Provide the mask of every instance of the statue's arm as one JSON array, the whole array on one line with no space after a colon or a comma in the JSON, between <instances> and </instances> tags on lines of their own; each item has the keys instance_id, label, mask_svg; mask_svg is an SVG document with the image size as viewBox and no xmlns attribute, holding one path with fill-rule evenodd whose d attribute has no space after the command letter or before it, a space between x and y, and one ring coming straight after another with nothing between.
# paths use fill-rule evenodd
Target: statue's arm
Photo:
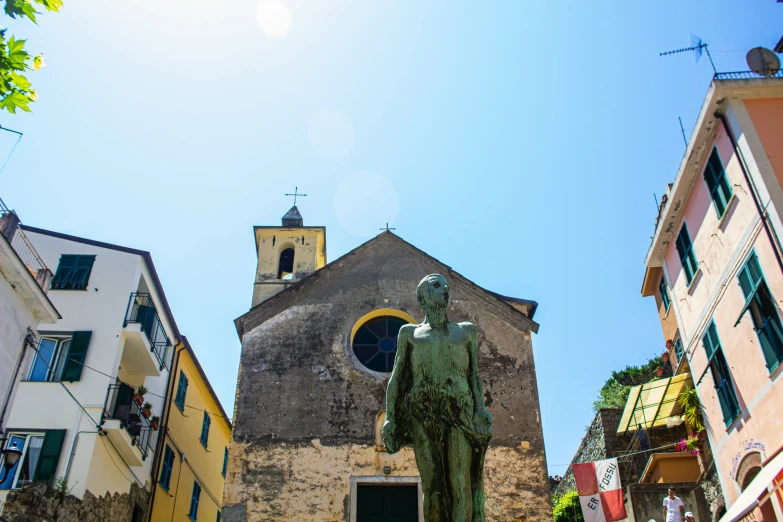
<instances>
[{"instance_id":1,"label":"statue's arm","mask_svg":"<svg viewBox=\"0 0 783 522\"><path fill-rule=\"evenodd\" d=\"M412 331L416 326L406 325L399 330L397 342L397 351L393 368L387 388L386 401L386 419L382 431L384 443L391 454L397 452L403 444L402 434L398 433L397 418L397 407L400 394L400 388L404 375L408 370Z\"/></svg>"},{"instance_id":2,"label":"statue's arm","mask_svg":"<svg viewBox=\"0 0 783 522\"><path fill-rule=\"evenodd\" d=\"M412 327L408 325L404 325L398 333L397 346L395 361L388 385L386 399L386 419L394 421L396 418L396 408L400 390L400 384L407 369L410 347L410 340L412 331Z\"/></svg>"},{"instance_id":3,"label":"statue's arm","mask_svg":"<svg viewBox=\"0 0 783 522\"><path fill-rule=\"evenodd\" d=\"M491 430L492 418L485 406L483 383L479 374L478 367L478 344L476 326L471 323L466 323L463 327L467 334L468 338L470 363L469 370L469 382L474 400L474 422L477 430L483 434L487 434Z\"/></svg>"}]
</instances>

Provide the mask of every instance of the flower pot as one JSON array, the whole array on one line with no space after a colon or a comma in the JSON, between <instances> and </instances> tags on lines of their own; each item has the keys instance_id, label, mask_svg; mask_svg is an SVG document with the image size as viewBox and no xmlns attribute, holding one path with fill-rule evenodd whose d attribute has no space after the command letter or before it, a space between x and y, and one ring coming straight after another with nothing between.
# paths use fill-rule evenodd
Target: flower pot
<instances>
[{"instance_id":1,"label":"flower pot","mask_svg":"<svg viewBox=\"0 0 783 522\"><path fill-rule=\"evenodd\" d=\"M144 401L143 396L137 393L134 393L134 399L137 404L137 405L141 406L142 405Z\"/></svg>"},{"instance_id":2,"label":"flower pot","mask_svg":"<svg viewBox=\"0 0 783 522\"><path fill-rule=\"evenodd\" d=\"M159 428L159 424L157 420L152 420L150 423L153 430L157 431Z\"/></svg>"},{"instance_id":3,"label":"flower pot","mask_svg":"<svg viewBox=\"0 0 783 522\"><path fill-rule=\"evenodd\" d=\"M142 408L142 413L146 419L149 419L151 415L151 410L150 410L146 408Z\"/></svg>"}]
</instances>

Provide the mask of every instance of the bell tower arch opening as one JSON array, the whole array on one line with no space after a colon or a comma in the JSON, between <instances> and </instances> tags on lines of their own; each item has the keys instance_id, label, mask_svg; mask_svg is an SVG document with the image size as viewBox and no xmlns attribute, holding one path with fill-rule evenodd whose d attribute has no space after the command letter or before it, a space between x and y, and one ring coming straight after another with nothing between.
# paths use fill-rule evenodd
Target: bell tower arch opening
<instances>
[{"instance_id":1,"label":"bell tower arch opening","mask_svg":"<svg viewBox=\"0 0 783 522\"><path fill-rule=\"evenodd\" d=\"M257 257L257 266L253 294L252 306L255 306L284 290L304 277L323 267L326 263L326 242L325 227L304 227L303 218L297 207L294 206L283 215L281 226L254 226Z\"/></svg>"},{"instance_id":2,"label":"bell tower arch opening","mask_svg":"<svg viewBox=\"0 0 783 522\"><path fill-rule=\"evenodd\" d=\"M290 280L293 278L295 250L293 247L287 247L281 251L278 266L277 279Z\"/></svg>"}]
</instances>

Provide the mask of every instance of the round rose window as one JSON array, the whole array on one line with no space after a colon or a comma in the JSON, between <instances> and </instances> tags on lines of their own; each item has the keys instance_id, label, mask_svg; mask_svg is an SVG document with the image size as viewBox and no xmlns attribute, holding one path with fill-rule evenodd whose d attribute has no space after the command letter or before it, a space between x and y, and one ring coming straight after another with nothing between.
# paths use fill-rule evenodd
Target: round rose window
<instances>
[{"instance_id":1,"label":"round rose window","mask_svg":"<svg viewBox=\"0 0 783 522\"><path fill-rule=\"evenodd\" d=\"M369 369L378 372L392 372L397 349L397 336L400 329L403 325L408 324L406 320L391 316L373 318L365 323L357 330L353 340L352 350L362 364Z\"/></svg>"}]
</instances>

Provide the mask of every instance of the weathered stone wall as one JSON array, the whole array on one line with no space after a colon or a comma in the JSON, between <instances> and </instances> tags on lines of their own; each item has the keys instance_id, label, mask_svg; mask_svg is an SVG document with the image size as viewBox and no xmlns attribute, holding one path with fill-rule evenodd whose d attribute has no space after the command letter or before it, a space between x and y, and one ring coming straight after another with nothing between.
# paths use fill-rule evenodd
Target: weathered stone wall
<instances>
[{"instance_id":1,"label":"weathered stone wall","mask_svg":"<svg viewBox=\"0 0 783 522\"><path fill-rule=\"evenodd\" d=\"M668 488L675 488L676 494L683 502L686 511L692 511L697 521L702 522L711 520L707 504L702 489L695 483L689 482L687 483L636 483L628 485L626 496L626 508L628 515L627 522L646 522L652 519L659 521L664 520L662 516L663 512L662 501L668 493Z\"/></svg>"},{"instance_id":2,"label":"weathered stone wall","mask_svg":"<svg viewBox=\"0 0 783 522\"><path fill-rule=\"evenodd\" d=\"M134 485L128 493L96 497L87 490L82 500L70 495L59 493L46 484L30 484L17 491L13 491L9 493L0 516L0 522L103 522L107 521L118 522L132 522L135 511L137 515L136 520L146 520L149 496L147 491Z\"/></svg>"},{"instance_id":3,"label":"weathered stone wall","mask_svg":"<svg viewBox=\"0 0 783 522\"><path fill-rule=\"evenodd\" d=\"M370 373L357 360L350 349L350 333L357 320L372 310L392 307L419 319L423 316L415 296L416 285L425 275L438 272L446 276L452 289L451 321L471 321L477 325L479 340L479 370L485 386L485 402L494 419L493 439L487 459L486 474L487 511L492 520L551 521L550 498L530 331L533 324L519 312L391 234L385 234L259 306L236 321L244 336L223 515L225 521L343 521L349 516L351 476L384 476L383 467L391 467L390 477L418 476L410 448L393 457L375 448L377 415L385 409L386 375Z\"/></svg>"},{"instance_id":4,"label":"weathered stone wall","mask_svg":"<svg viewBox=\"0 0 783 522\"><path fill-rule=\"evenodd\" d=\"M595 416L584 437L560 483L553 492L554 497L576 489L572 468L572 464L591 462L616 456L628 446L626 438L618 437L616 433L622 413L622 409L601 409ZM621 477L625 476L623 463L620 463Z\"/></svg>"}]
</instances>

